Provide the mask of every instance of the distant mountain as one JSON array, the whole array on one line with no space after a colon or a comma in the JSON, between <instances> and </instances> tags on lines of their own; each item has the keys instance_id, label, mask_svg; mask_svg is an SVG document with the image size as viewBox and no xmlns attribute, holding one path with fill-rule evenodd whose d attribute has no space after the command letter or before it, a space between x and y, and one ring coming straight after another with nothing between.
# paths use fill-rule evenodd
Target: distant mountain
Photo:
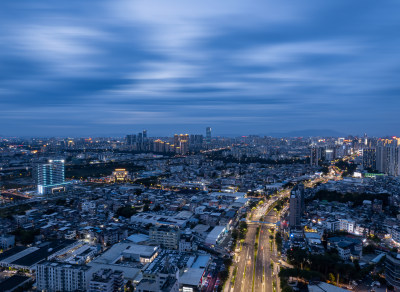
<instances>
[{"instance_id":1,"label":"distant mountain","mask_svg":"<svg viewBox=\"0 0 400 292\"><path fill-rule=\"evenodd\" d=\"M338 132L333 130L325 129L308 129L306 130L292 131L288 132L276 133L271 133L267 136L278 137L345 137L349 135L347 134Z\"/></svg>"},{"instance_id":2,"label":"distant mountain","mask_svg":"<svg viewBox=\"0 0 400 292\"><path fill-rule=\"evenodd\" d=\"M234 137L243 136L256 135L261 137L265 136L276 137L276 138L283 137L345 137L349 136L349 134L343 133L336 131L328 129L308 129L304 130L300 130L285 132L262 133L250 133L252 134L246 133L242 133L241 135L237 134L220 133L214 136L227 137Z\"/></svg>"}]
</instances>

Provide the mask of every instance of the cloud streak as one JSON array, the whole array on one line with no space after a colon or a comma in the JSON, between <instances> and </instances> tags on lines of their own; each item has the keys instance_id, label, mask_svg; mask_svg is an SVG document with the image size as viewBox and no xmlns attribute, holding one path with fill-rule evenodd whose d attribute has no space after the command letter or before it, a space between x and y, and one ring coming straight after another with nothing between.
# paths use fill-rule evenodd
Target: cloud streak
<instances>
[{"instance_id":1,"label":"cloud streak","mask_svg":"<svg viewBox=\"0 0 400 292\"><path fill-rule=\"evenodd\" d=\"M301 2L283 1L275 3L260 1L212 1L190 2L181 0L121 1L98 1L92 2L70 1L59 3L48 0L38 2L5 0L0 2L0 40L3 45L0 56L0 135L123 135L147 127L155 136L177 132L204 132L205 126L212 126L216 133L250 134L279 132L315 128L331 128L341 132L380 134L398 134L400 123L393 117L400 106L398 82L400 73L399 38L400 20L396 15L400 5L397 1L388 1L383 4L367 0L362 6L342 0L330 3L318 1Z\"/></svg>"}]
</instances>

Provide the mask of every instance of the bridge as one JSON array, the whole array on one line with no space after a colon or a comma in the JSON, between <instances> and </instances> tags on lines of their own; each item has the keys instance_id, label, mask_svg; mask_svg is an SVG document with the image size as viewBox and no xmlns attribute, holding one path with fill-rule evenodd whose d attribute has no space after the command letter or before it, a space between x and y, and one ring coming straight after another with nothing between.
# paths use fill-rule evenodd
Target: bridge
<instances>
[{"instance_id":1,"label":"bridge","mask_svg":"<svg viewBox=\"0 0 400 292\"><path fill-rule=\"evenodd\" d=\"M255 223L269 225L280 226L280 221L274 222L276 223L271 222L261 221L257 221L247 220L247 223Z\"/></svg>"}]
</instances>

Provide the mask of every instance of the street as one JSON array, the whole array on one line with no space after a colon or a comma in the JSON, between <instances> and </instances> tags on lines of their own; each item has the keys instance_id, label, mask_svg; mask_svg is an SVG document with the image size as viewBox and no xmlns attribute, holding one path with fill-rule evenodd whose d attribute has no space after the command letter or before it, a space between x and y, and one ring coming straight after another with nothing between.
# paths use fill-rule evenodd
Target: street
<instances>
[{"instance_id":1,"label":"street","mask_svg":"<svg viewBox=\"0 0 400 292\"><path fill-rule=\"evenodd\" d=\"M271 260L273 256L271 251L270 234L270 225L261 223L248 223L248 229L246 238L241 246L241 251L236 255L233 267L237 270L234 283L232 286L232 276L225 286L225 291L258 291L273 292L273 281L276 281L276 275L273 276L271 268ZM276 212L272 210L264 218L264 222L276 223L278 219ZM254 221L259 220L263 213L255 211L254 217ZM259 232L258 244L256 247L257 229ZM275 245L273 240L272 242L273 252L275 249ZM254 278L254 287L253 284L253 276Z\"/></svg>"}]
</instances>

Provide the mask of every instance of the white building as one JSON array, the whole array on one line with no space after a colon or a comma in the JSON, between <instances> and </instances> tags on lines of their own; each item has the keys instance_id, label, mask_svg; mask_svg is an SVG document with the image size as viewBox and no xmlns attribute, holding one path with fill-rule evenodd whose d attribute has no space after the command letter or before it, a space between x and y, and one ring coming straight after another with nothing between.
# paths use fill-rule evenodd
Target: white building
<instances>
[{"instance_id":1,"label":"white building","mask_svg":"<svg viewBox=\"0 0 400 292\"><path fill-rule=\"evenodd\" d=\"M205 240L205 243L208 244L213 245L217 244L222 237L226 229L226 227L224 226L215 226L213 230L208 234Z\"/></svg>"},{"instance_id":2,"label":"white building","mask_svg":"<svg viewBox=\"0 0 400 292\"><path fill-rule=\"evenodd\" d=\"M339 219L340 225L340 230L342 230L346 231L350 233L354 233L355 229L355 221L350 219Z\"/></svg>"},{"instance_id":3,"label":"white building","mask_svg":"<svg viewBox=\"0 0 400 292\"><path fill-rule=\"evenodd\" d=\"M50 292L55 291L65 291L88 290L88 287L90 275L90 267L82 265L67 264L58 262L51 261L47 261L37 265L36 278L38 290L45 290Z\"/></svg>"}]
</instances>

